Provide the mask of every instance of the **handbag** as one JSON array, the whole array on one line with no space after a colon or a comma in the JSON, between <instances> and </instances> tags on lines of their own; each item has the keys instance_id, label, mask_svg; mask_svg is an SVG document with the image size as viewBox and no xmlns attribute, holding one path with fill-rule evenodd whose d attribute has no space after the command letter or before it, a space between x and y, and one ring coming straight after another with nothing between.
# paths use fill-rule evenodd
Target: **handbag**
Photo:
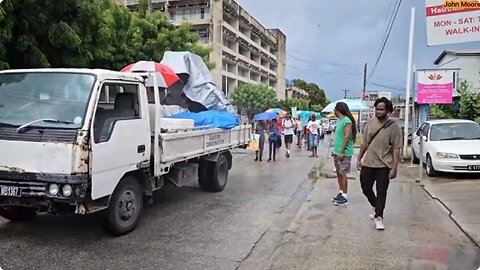
<instances>
[{"instance_id":1,"label":"handbag","mask_svg":"<svg viewBox=\"0 0 480 270\"><path fill-rule=\"evenodd\" d=\"M250 141L247 147L247 149L251 150L255 150L255 151L259 150L259 141L257 140L254 140Z\"/></svg>"}]
</instances>

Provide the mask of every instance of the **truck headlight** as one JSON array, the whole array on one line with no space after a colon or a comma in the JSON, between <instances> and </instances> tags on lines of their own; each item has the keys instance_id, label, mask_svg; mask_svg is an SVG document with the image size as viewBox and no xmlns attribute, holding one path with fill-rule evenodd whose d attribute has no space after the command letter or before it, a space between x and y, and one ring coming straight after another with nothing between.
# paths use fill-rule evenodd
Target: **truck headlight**
<instances>
[{"instance_id":1,"label":"truck headlight","mask_svg":"<svg viewBox=\"0 0 480 270\"><path fill-rule=\"evenodd\" d=\"M62 191L63 195L66 197L68 197L72 195L72 186L68 184L67 184L63 186Z\"/></svg>"},{"instance_id":2,"label":"truck headlight","mask_svg":"<svg viewBox=\"0 0 480 270\"><path fill-rule=\"evenodd\" d=\"M459 158L457 154L451 153L437 152L436 158L437 156L437 158L448 159L457 159Z\"/></svg>"},{"instance_id":3,"label":"truck headlight","mask_svg":"<svg viewBox=\"0 0 480 270\"><path fill-rule=\"evenodd\" d=\"M56 184L50 184L49 187L49 194L54 195L52 196L56 196L58 194L59 190L59 186Z\"/></svg>"}]
</instances>

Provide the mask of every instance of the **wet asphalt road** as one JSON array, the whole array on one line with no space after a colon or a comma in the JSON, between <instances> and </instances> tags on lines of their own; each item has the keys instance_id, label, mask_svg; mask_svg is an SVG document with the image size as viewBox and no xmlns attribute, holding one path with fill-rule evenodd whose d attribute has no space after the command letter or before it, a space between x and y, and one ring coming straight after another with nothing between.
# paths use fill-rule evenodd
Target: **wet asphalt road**
<instances>
[{"instance_id":1,"label":"wet asphalt road","mask_svg":"<svg viewBox=\"0 0 480 270\"><path fill-rule=\"evenodd\" d=\"M235 153L234 166L230 172L229 181L224 192L214 194L201 191L195 182L191 188L167 188L156 193L154 205L147 208L137 229L128 235L116 238L106 235L102 229L98 216L60 216L40 215L31 223L10 223L0 217L0 267L6 270L15 269L249 269L260 268L274 252L275 248L311 189L312 183L308 176L312 168L318 165L319 160L308 157L309 153L295 149L291 158L286 160L283 148L277 163L253 162L253 152L241 152Z\"/></svg>"}]
</instances>

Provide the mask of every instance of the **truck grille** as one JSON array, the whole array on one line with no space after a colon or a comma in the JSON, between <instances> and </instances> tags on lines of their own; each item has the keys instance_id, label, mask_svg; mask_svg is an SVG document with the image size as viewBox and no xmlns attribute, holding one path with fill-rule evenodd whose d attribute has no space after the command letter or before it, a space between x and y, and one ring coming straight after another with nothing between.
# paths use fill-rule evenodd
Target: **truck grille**
<instances>
[{"instance_id":1,"label":"truck grille","mask_svg":"<svg viewBox=\"0 0 480 270\"><path fill-rule=\"evenodd\" d=\"M37 197L44 196L46 195L47 183L39 182L22 182L16 181L0 180L0 185L15 187L18 187L21 191L22 198L23 197Z\"/></svg>"},{"instance_id":2,"label":"truck grille","mask_svg":"<svg viewBox=\"0 0 480 270\"><path fill-rule=\"evenodd\" d=\"M471 154L473 155L459 155L461 159L468 160L480 160L480 154L473 154L475 155Z\"/></svg>"}]
</instances>

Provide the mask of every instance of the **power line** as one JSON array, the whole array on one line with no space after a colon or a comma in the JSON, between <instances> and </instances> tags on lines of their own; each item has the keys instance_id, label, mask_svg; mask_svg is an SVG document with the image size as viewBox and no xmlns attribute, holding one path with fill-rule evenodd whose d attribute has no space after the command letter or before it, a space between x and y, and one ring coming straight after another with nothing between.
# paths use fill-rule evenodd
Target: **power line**
<instances>
[{"instance_id":1,"label":"power line","mask_svg":"<svg viewBox=\"0 0 480 270\"><path fill-rule=\"evenodd\" d=\"M352 70L356 70L359 68L351 65L338 63L325 62L321 62L315 61L315 62L303 59L291 54L287 52L286 54L292 58L296 60L301 62L306 63L313 65L323 65L336 67L347 68ZM310 58L302 54L298 54L305 58Z\"/></svg>"},{"instance_id":2,"label":"power line","mask_svg":"<svg viewBox=\"0 0 480 270\"><path fill-rule=\"evenodd\" d=\"M339 68L344 70L346 69L350 69L347 71L351 71L354 72L358 71L358 68L354 68L351 66L343 64L339 64L322 62L312 62L295 56L289 53L287 53L287 55L298 62L303 63L316 68L321 68L321 65L325 66L325 68L333 67L334 68Z\"/></svg>"},{"instance_id":3,"label":"power line","mask_svg":"<svg viewBox=\"0 0 480 270\"><path fill-rule=\"evenodd\" d=\"M291 68L309 71L314 72L329 74L332 74L342 76L358 77L362 75L361 74L351 73L347 73L335 71L330 71L322 70L317 68L303 67L292 65L286 65Z\"/></svg>"},{"instance_id":4,"label":"power line","mask_svg":"<svg viewBox=\"0 0 480 270\"><path fill-rule=\"evenodd\" d=\"M394 9L393 16L390 17L389 23L385 34L380 47L380 51L370 74L368 78L368 80L371 78L375 71L379 63L382 56L389 37L398 13L399 8L402 2L402 0L397 0L397 3Z\"/></svg>"},{"instance_id":5,"label":"power line","mask_svg":"<svg viewBox=\"0 0 480 270\"><path fill-rule=\"evenodd\" d=\"M386 88L397 91L405 92L405 89L400 88L392 86L390 86L382 84L371 82L369 83L376 86L377 86Z\"/></svg>"}]
</instances>

